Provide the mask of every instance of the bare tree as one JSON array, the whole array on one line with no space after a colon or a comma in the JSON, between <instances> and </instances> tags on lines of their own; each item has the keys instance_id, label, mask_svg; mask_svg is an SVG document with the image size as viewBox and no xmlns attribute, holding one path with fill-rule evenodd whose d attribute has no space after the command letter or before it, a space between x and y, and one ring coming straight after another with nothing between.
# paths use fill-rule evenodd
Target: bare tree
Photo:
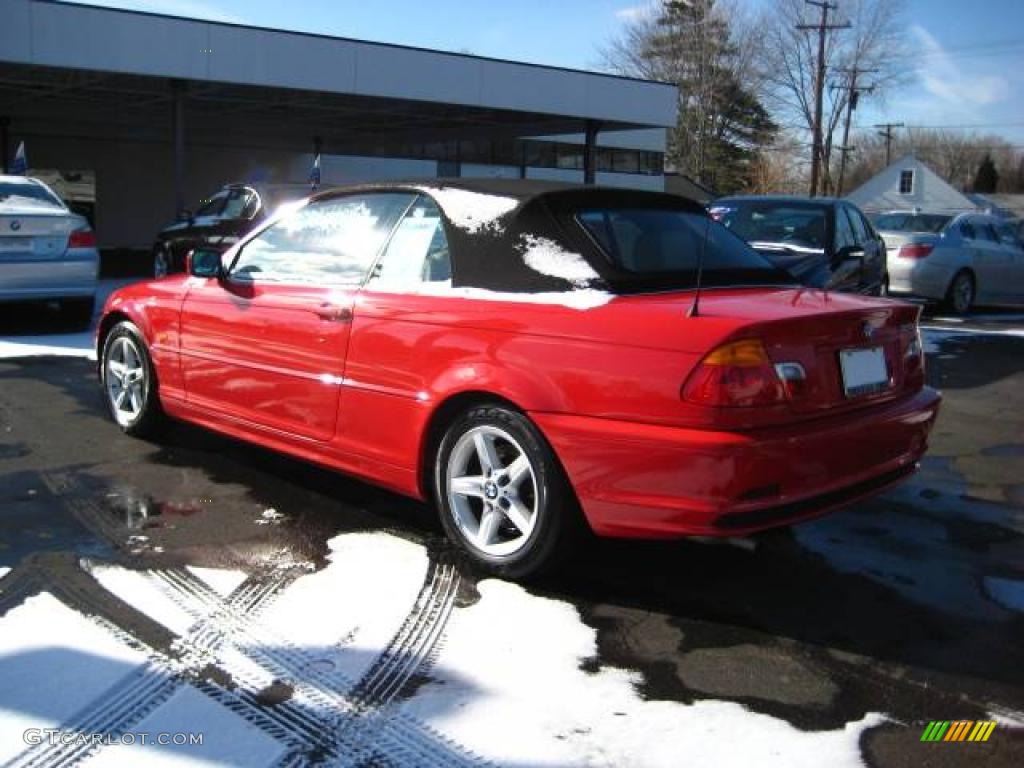
<instances>
[{"instance_id":1,"label":"bare tree","mask_svg":"<svg viewBox=\"0 0 1024 768\"><path fill-rule=\"evenodd\" d=\"M831 170L834 158L834 137L850 98L852 72L870 71L870 84L860 77L860 88L871 84L873 96L883 96L906 77L905 57L907 48L902 17L907 0L836 0L838 5L835 15L851 24L851 29L831 31L826 40L825 61L827 80L832 86L826 89L822 123L823 140L820 159L823 172L822 189L827 193L832 189ZM764 39L762 67L767 90L770 94L769 106L785 128L802 133L811 132L814 122L816 65L818 56L816 37L796 28L807 20L805 0L774 0L773 12L764 18L762 33Z\"/></svg>"}]
</instances>

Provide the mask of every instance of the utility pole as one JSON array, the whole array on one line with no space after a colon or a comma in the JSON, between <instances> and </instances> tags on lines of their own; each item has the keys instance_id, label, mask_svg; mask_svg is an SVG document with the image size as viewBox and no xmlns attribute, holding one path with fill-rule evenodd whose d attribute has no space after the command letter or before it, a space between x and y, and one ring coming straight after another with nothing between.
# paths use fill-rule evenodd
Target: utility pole
<instances>
[{"instance_id":1,"label":"utility pole","mask_svg":"<svg viewBox=\"0 0 1024 768\"><path fill-rule=\"evenodd\" d=\"M884 129L877 133L885 138L886 142L886 168L891 164L891 147L894 136L893 131L895 128L904 127L904 123L893 123L877 124L873 127Z\"/></svg>"},{"instance_id":2,"label":"utility pole","mask_svg":"<svg viewBox=\"0 0 1024 768\"><path fill-rule=\"evenodd\" d=\"M821 8L822 12L819 24L815 25L801 24L796 26L798 30L817 30L819 36L818 47L817 73L815 81L815 104L813 124L813 149L810 194L813 197L817 195L819 178L821 169L822 151L822 122L823 100L826 71L825 56L826 38L829 31L836 29L850 28L850 23L834 24L828 24L829 11L837 9L837 5L826 0L804 0L805 3Z\"/></svg>"},{"instance_id":3,"label":"utility pole","mask_svg":"<svg viewBox=\"0 0 1024 768\"><path fill-rule=\"evenodd\" d=\"M849 73L849 82L846 86L836 86L841 89L847 89L849 93L847 100L844 130L842 144L840 148L841 157L839 175L836 193L836 197L842 197L844 185L844 179L848 155L854 149L849 144L849 135L852 118L852 112L857 108L860 92L871 92L875 86L858 87L858 77L863 74L878 72L877 68L859 68L856 64L852 67L840 70Z\"/></svg>"}]
</instances>

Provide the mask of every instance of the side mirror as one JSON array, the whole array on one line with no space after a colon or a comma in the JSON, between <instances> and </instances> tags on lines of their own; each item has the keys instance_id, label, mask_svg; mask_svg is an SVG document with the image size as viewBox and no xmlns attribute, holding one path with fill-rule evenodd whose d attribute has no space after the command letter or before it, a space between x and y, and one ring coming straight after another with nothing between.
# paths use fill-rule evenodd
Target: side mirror
<instances>
[{"instance_id":1,"label":"side mirror","mask_svg":"<svg viewBox=\"0 0 1024 768\"><path fill-rule=\"evenodd\" d=\"M857 245L847 245L837 251L834 257L835 262L839 262L849 260L863 260L865 254L864 247Z\"/></svg>"},{"instance_id":2,"label":"side mirror","mask_svg":"<svg viewBox=\"0 0 1024 768\"><path fill-rule=\"evenodd\" d=\"M183 209L178 212L177 217L177 221L183 223L191 223L194 219L194 215L192 211L188 209Z\"/></svg>"},{"instance_id":3,"label":"side mirror","mask_svg":"<svg viewBox=\"0 0 1024 768\"><path fill-rule=\"evenodd\" d=\"M221 253L217 250L205 248L197 248L188 252L186 256L186 271L192 276L204 278L216 278L222 275L222 266Z\"/></svg>"}]
</instances>

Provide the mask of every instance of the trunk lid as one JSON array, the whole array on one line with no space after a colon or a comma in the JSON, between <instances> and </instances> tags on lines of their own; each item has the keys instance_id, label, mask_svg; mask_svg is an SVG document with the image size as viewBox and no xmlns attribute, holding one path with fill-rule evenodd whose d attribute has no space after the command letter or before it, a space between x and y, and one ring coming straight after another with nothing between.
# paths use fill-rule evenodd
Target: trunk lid
<instances>
[{"instance_id":1,"label":"trunk lid","mask_svg":"<svg viewBox=\"0 0 1024 768\"><path fill-rule=\"evenodd\" d=\"M11 260L45 260L58 258L66 252L69 235L75 228L82 225L78 218L65 212L42 212L37 209L21 211L4 208L0 214L0 261Z\"/></svg>"}]
</instances>

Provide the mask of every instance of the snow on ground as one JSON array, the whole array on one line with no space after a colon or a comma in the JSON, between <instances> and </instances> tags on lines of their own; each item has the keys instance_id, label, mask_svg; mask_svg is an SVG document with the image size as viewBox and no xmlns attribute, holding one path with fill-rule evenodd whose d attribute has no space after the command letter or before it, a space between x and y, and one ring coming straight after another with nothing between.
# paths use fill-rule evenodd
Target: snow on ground
<instances>
[{"instance_id":1,"label":"snow on ground","mask_svg":"<svg viewBox=\"0 0 1024 768\"><path fill-rule=\"evenodd\" d=\"M941 351L940 346L942 342L961 339L965 336L1008 336L1024 338L1024 330L1011 328L997 329L982 329L974 328L954 329L922 324L922 339L925 352L933 355Z\"/></svg>"},{"instance_id":2,"label":"snow on ground","mask_svg":"<svg viewBox=\"0 0 1024 768\"><path fill-rule=\"evenodd\" d=\"M143 655L120 642L109 632L65 605L47 592L29 598L0 618L0 764L5 764L26 747L23 734L28 728L53 728L70 719L96 697L138 670L147 661Z\"/></svg>"},{"instance_id":3,"label":"snow on ground","mask_svg":"<svg viewBox=\"0 0 1024 768\"><path fill-rule=\"evenodd\" d=\"M525 250L523 256L525 263L532 269L541 274L566 280L578 288L585 288L594 280L599 280L599 276L580 254L563 249L558 243L547 238L528 235L524 235Z\"/></svg>"},{"instance_id":4,"label":"snow on ground","mask_svg":"<svg viewBox=\"0 0 1024 768\"><path fill-rule=\"evenodd\" d=\"M0 578L3 578L9 571L10 573L10 568L8 567L0 567Z\"/></svg>"},{"instance_id":5,"label":"snow on ground","mask_svg":"<svg viewBox=\"0 0 1024 768\"><path fill-rule=\"evenodd\" d=\"M858 744L862 731L884 721L872 713L835 731L801 731L783 720L751 712L733 702L703 701L691 705L644 699L637 693L638 673L604 666L595 672L580 668L597 654L596 634L570 604L533 595L520 586L490 578L478 584L479 600L456 603L453 589L439 613L428 609L444 563L431 563L424 547L380 532L336 536L326 569L284 581L283 591L265 599L252 597L267 585L267 574L252 578L236 571L195 568L166 571L136 571L105 565L88 566L101 585L179 635L174 645L184 661L155 664L165 695L128 729L134 732L205 733L204 746L108 745L89 757L88 765L265 765L280 759L286 745L258 722L266 709L230 705L174 675L175 664L215 665L234 682L229 697L240 691L259 692L282 678L280 664L285 664L290 691L286 706L315 719L314 733L346 733L369 733L377 747L389 738L423 748L436 760L458 762L548 766L678 765L683 755L691 765L744 766L861 766ZM44 592L0 619L0 762L22 752L25 728L56 727L89 706L109 700L111 688L145 664L143 655L126 647L105 629ZM377 679L376 686L392 685L381 676L381 660L390 658L394 672L423 674L425 682L403 698L356 716L346 702L356 694L355 680ZM422 638L436 629L439 641L422 657L402 656L400 638Z\"/></svg>"},{"instance_id":6,"label":"snow on ground","mask_svg":"<svg viewBox=\"0 0 1024 768\"><path fill-rule=\"evenodd\" d=\"M686 764L726 766L860 766L858 742L862 731L884 720L873 713L836 731L803 732L776 718L751 713L738 704L712 701L688 705L664 701L646 701L637 694L638 675L624 670L603 668L595 674L582 671L580 663L597 653L595 632L581 622L575 608L565 603L533 596L517 585L490 579L477 585L482 597L477 604L458 610L450 624L433 678L403 708L484 757L498 762L539 766L596 765L678 766L684 755Z\"/></svg>"}]
</instances>

